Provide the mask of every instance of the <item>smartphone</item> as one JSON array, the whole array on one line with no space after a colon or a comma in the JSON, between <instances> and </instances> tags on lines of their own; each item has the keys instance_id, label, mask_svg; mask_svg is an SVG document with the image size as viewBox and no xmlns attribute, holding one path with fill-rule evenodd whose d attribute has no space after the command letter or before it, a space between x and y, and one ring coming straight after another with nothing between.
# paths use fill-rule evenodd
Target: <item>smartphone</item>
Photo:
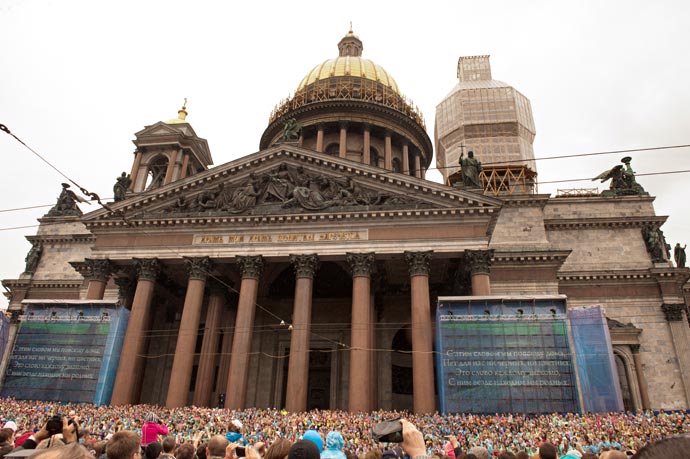
<instances>
[{"instance_id":1,"label":"smartphone","mask_svg":"<svg viewBox=\"0 0 690 459\"><path fill-rule=\"evenodd\" d=\"M235 453L237 457L245 457L245 447L241 446L239 446L235 449Z\"/></svg>"},{"instance_id":2,"label":"smartphone","mask_svg":"<svg viewBox=\"0 0 690 459\"><path fill-rule=\"evenodd\" d=\"M402 432L402 424L399 419L394 419L396 420L385 421L378 423L373 427L372 432L373 437L379 442L390 443L399 443L403 441Z\"/></svg>"}]
</instances>

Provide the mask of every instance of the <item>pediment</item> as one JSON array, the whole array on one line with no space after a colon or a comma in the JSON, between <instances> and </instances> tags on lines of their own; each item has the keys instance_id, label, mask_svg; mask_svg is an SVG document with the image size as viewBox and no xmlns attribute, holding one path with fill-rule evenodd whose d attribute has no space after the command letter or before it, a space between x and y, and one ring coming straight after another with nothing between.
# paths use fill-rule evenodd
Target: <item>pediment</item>
<instances>
[{"instance_id":1,"label":"pediment","mask_svg":"<svg viewBox=\"0 0 690 459\"><path fill-rule=\"evenodd\" d=\"M435 183L287 144L283 144L242 158L112 205L115 215L101 209L84 217L85 222L121 219L123 215L129 220L184 219L206 219L254 217L265 219L283 218L290 215L367 213L376 216L428 212L451 212L458 215L495 216L502 203L497 199Z\"/></svg>"},{"instance_id":2,"label":"pediment","mask_svg":"<svg viewBox=\"0 0 690 459\"><path fill-rule=\"evenodd\" d=\"M175 124L171 125L161 121L146 127L142 130L136 133L135 136L138 139L149 137L166 136L174 135L176 136L181 134L187 136L197 136L190 125L186 123L180 124Z\"/></svg>"}]
</instances>

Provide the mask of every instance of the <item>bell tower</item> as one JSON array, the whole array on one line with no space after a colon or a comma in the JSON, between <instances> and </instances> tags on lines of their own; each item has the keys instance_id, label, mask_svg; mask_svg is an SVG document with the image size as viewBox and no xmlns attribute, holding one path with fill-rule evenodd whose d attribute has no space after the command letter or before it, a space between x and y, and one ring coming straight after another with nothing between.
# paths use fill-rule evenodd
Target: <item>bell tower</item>
<instances>
[{"instance_id":1,"label":"bell tower","mask_svg":"<svg viewBox=\"0 0 690 459\"><path fill-rule=\"evenodd\" d=\"M188 113L186 109L187 99L178 113L178 117L167 121L161 121L146 127L135 134L135 156L131 174L130 192L137 193L155 189L205 170L213 163L207 140L199 137L186 119Z\"/></svg>"}]
</instances>

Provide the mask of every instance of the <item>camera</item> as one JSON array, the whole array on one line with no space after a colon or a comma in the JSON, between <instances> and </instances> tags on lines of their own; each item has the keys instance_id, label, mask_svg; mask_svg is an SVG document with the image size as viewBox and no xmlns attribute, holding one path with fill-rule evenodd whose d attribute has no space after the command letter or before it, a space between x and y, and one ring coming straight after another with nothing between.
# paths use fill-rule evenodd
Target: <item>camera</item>
<instances>
[{"instance_id":1,"label":"camera","mask_svg":"<svg viewBox=\"0 0 690 459\"><path fill-rule=\"evenodd\" d=\"M63 433L63 421L61 415L54 415L46 422L46 429L50 436ZM78 438L79 434L78 429L76 423L73 419L69 419L68 425L75 425L75 433Z\"/></svg>"},{"instance_id":2,"label":"camera","mask_svg":"<svg viewBox=\"0 0 690 459\"><path fill-rule=\"evenodd\" d=\"M46 429L50 436L60 433L62 433L62 416L58 415L54 415L47 421L46 425Z\"/></svg>"},{"instance_id":3,"label":"camera","mask_svg":"<svg viewBox=\"0 0 690 459\"><path fill-rule=\"evenodd\" d=\"M402 430L402 424L399 419L394 419L396 420L385 421L378 423L373 427L372 432L373 437L379 442L388 443L399 443L403 441Z\"/></svg>"},{"instance_id":4,"label":"camera","mask_svg":"<svg viewBox=\"0 0 690 459\"><path fill-rule=\"evenodd\" d=\"M241 446L239 446L235 449L235 453L237 457L245 457L245 447Z\"/></svg>"}]
</instances>

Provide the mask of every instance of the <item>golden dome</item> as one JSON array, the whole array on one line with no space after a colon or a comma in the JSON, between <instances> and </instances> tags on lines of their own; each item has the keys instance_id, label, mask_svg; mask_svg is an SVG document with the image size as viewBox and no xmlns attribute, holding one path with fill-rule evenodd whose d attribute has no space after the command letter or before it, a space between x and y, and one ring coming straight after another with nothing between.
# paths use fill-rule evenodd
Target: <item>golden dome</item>
<instances>
[{"instance_id":1,"label":"golden dome","mask_svg":"<svg viewBox=\"0 0 690 459\"><path fill-rule=\"evenodd\" d=\"M350 31L338 42L339 55L337 58L327 60L313 68L304 78L299 85L295 92L297 93L315 82L336 77L359 77L377 82L391 89L400 96L402 95L398 88L397 84L390 74L381 67L368 59L363 59L361 56L363 49L362 41L352 32L352 25L350 25Z\"/></svg>"},{"instance_id":2,"label":"golden dome","mask_svg":"<svg viewBox=\"0 0 690 459\"><path fill-rule=\"evenodd\" d=\"M394 90L397 94L402 95L398 88L397 84L391 75L380 66L368 59L365 59L360 56L341 56L334 59L327 60L313 68L302 80L295 92L297 92L314 83L317 81L335 77L351 76L364 78L378 82Z\"/></svg>"}]
</instances>

